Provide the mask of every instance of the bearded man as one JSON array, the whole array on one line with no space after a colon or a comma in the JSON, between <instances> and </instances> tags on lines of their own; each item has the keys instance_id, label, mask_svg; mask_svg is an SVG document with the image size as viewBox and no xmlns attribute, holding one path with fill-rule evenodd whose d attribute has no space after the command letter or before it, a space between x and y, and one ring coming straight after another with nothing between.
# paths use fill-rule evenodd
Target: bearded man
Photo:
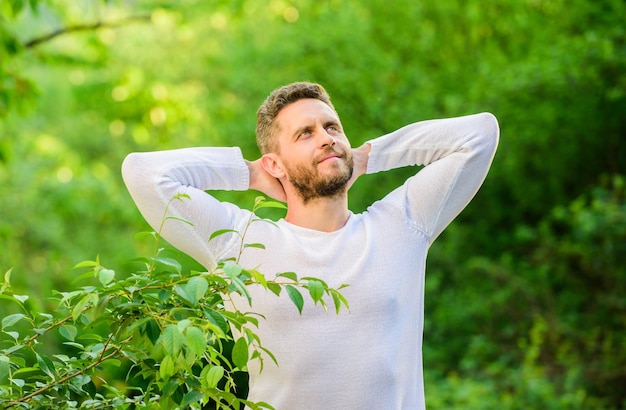
<instances>
[{"instance_id":1,"label":"bearded man","mask_svg":"<svg viewBox=\"0 0 626 410\"><path fill-rule=\"evenodd\" d=\"M326 90L316 83L298 82L275 89L258 109L257 142L263 156L250 162L244 159L239 148L191 148L159 152L130 154L123 163L123 175L129 191L143 215L154 228L160 227L168 203L171 214L191 224L169 222L163 225L162 236L173 245L194 258L210 271L221 260L239 255L240 238L236 235L221 235L209 241L210 235L219 229L244 230L251 213L231 203L219 201L204 191L254 189L287 203L287 215L274 223L258 223L248 226L247 242L264 244L266 249L248 248L239 261L244 268L257 268L269 278L284 271L318 278L333 287L349 284L342 292L350 304L350 312L330 315L308 303L300 315L283 292L279 298L251 286L252 310L264 316L256 332L265 347L275 355L279 365L266 364L261 372L255 361L250 363L249 400L270 402L277 410L376 409L398 409L417 410L425 408L422 361L425 262L428 249L441 232L471 200L486 177L498 143L499 131L497 120L489 113L417 122L352 148ZM422 169L365 211L356 215L348 209L348 190L359 176L410 165L426 165ZM189 196L192 200L169 202L180 192Z\"/></svg>"}]
</instances>

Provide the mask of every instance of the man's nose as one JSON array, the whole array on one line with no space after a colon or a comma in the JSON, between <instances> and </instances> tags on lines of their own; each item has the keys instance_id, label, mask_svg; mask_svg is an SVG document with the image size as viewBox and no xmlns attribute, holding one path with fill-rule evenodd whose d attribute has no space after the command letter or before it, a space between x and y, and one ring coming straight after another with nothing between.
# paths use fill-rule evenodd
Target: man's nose
<instances>
[{"instance_id":1,"label":"man's nose","mask_svg":"<svg viewBox=\"0 0 626 410\"><path fill-rule=\"evenodd\" d=\"M336 144L336 141L333 136L328 133L324 128L320 133L321 137L321 147L323 148L328 146L332 146Z\"/></svg>"}]
</instances>

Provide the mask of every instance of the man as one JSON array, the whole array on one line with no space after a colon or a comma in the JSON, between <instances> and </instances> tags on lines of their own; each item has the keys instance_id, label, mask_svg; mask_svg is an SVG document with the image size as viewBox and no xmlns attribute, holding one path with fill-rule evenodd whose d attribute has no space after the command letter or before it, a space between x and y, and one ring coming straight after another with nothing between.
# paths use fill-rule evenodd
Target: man
<instances>
[{"instance_id":1,"label":"man","mask_svg":"<svg viewBox=\"0 0 626 410\"><path fill-rule=\"evenodd\" d=\"M195 148L129 155L123 164L123 175L130 193L150 225L159 227L165 207L176 193L186 193L192 200L172 202L170 213L194 224L166 222L162 236L211 270L220 259L237 255L240 243L236 235L221 235L208 242L209 235L219 229L243 230L250 214L234 205L216 200L204 191L255 189L288 203L287 215L276 223L252 223L247 233L247 243L263 243L266 249L248 248L239 262L245 267L256 267L267 276L287 271L320 278L333 287L349 284L342 292L350 304L350 312L331 315L307 302L301 316L285 295L278 298L259 289L252 291L252 310L264 316L257 333L265 347L275 354L279 365L266 364L262 373L250 364L250 401L267 401L279 410L308 409L425 409L421 349L422 346L425 261L428 247L474 196L486 175L497 146L499 130L495 117L487 113L449 119L417 122L352 149L326 91L319 84L294 83L273 91L258 111L257 140L262 156L254 161L245 161L239 148ZM347 192L354 180L364 173L373 173L409 165L427 166L360 215L348 210Z\"/></svg>"}]
</instances>

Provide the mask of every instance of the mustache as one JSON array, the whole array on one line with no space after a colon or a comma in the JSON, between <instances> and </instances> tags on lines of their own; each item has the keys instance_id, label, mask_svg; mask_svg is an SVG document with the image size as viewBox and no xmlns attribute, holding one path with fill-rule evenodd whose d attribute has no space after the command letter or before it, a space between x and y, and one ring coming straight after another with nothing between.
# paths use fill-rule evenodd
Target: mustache
<instances>
[{"instance_id":1,"label":"mustache","mask_svg":"<svg viewBox=\"0 0 626 410\"><path fill-rule=\"evenodd\" d=\"M341 158L343 159L347 159L347 151L342 149L338 149L334 146L329 146L324 149L324 150L316 159L316 163L320 161L324 158L330 155L335 154Z\"/></svg>"}]
</instances>

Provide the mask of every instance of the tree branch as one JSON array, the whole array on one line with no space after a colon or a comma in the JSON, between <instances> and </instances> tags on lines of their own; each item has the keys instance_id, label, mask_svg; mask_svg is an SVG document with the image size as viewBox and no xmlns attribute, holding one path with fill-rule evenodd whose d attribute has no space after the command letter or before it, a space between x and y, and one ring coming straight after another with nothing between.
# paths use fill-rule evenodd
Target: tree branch
<instances>
[{"instance_id":1,"label":"tree branch","mask_svg":"<svg viewBox=\"0 0 626 410\"><path fill-rule=\"evenodd\" d=\"M33 392L14 401L8 403L6 409L17 406L20 403L27 402L34 397L45 392L55 386L62 384L79 375L87 373L90 370L102 363L118 355L124 347L124 345L132 340L132 336L119 343L119 346L113 348L111 352L105 356L106 348L102 352L97 360L84 368L80 369L73 373L67 373L58 380L54 380L50 383Z\"/></svg>"},{"instance_id":2,"label":"tree branch","mask_svg":"<svg viewBox=\"0 0 626 410\"><path fill-rule=\"evenodd\" d=\"M32 48L62 35L82 31L88 31L100 28L111 28L123 26L130 23L138 21L150 21L150 15L140 15L138 16L133 16L119 20L110 22L103 22L101 21L90 24L83 24L65 27L57 30L45 35L30 40L24 43L24 48Z\"/></svg>"}]
</instances>

